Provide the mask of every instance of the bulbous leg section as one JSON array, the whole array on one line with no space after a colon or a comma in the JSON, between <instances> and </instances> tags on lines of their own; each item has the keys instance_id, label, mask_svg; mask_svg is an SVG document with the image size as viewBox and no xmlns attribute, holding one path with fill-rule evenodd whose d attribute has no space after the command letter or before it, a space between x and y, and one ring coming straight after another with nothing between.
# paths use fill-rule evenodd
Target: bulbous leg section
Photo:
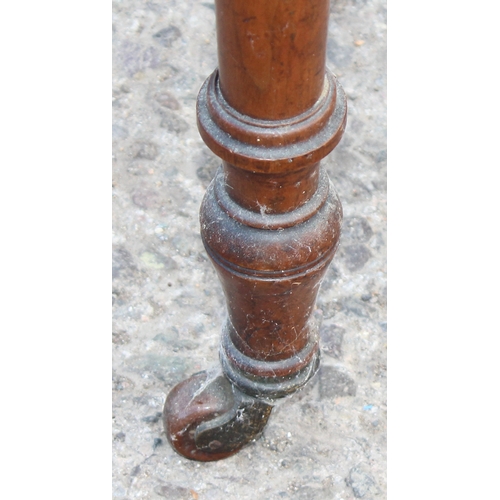
<instances>
[{"instance_id":1,"label":"bulbous leg section","mask_svg":"<svg viewBox=\"0 0 500 500\"><path fill-rule=\"evenodd\" d=\"M239 451L244 446L259 436L266 424L272 409L271 405L242 393L221 374L213 376L205 371L193 375L173 388L166 400L163 413L164 425L168 440L176 451L188 459L203 461L213 461L228 457Z\"/></svg>"}]
</instances>

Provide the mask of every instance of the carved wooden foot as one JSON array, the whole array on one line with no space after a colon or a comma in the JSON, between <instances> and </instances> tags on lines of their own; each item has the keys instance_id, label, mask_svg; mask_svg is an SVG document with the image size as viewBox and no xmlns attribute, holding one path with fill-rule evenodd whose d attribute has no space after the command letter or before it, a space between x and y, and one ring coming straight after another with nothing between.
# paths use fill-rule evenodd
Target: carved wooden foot
<instances>
[{"instance_id":1,"label":"carved wooden foot","mask_svg":"<svg viewBox=\"0 0 500 500\"><path fill-rule=\"evenodd\" d=\"M291 2L268 0L216 0L219 67L202 86L197 103L198 125L202 138L211 150L222 159L222 165L207 190L200 212L202 240L221 281L227 301L228 317L223 329L220 358L224 375L212 376L202 372L177 385L167 398L164 413L165 428L169 440L177 451L188 458L205 461L221 459L231 455L260 434L271 412L273 400L289 395L305 385L317 371L319 364L318 327L315 323L313 311L320 283L338 247L342 217L341 204L320 162L338 143L344 131L347 110L345 96L335 77L324 68L329 2L325 0L298 0Z\"/></svg>"},{"instance_id":2,"label":"carved wooden foot","mask_svg":"<svg viewBox=\"0 0 500 500\"><path fill-rule=\"evenodd\" d=\"M206 372L200 372L179 384L170 393L165 404L164 423L169 442L179 453L189 458L202 461L211 461L225 458L233 454L250 441L259 436L267 422L272 406L242 393L221 374L213 376Z\"/></svg>"}]
</instances>

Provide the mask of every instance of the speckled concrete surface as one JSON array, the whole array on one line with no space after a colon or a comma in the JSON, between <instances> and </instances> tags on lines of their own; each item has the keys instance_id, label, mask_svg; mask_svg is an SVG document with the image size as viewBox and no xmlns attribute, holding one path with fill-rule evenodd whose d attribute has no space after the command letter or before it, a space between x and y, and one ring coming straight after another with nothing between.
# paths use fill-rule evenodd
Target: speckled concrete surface
<instances>
[{"instance_id":1,"label":"speckled concrete surface","mask_svg":"<svg viewBox=\"0 0 500 500\"><path fill-rule=\"evenodd\" d=\"M222 291L199 238L198 212L201 200L219 162L199 138L195 121L195 101L200 86L217 65L213 2L114 0L113 9L113 497L124 499L345 499L386 498L386 44L386 6L383 0L332 0L328 44L328 64L347 92L349 109L347 130L339 146L323 161L344 207L344 227L341 245L320 290L317 315L322 316L322 364L318 375L304 390L278 403L263 436L238 454L220 462L200 464L176 455L166 441L160 416L167 392L179 381L197 371L217 366L220 331L225 312Z\"/></svg>"}]
</instances>

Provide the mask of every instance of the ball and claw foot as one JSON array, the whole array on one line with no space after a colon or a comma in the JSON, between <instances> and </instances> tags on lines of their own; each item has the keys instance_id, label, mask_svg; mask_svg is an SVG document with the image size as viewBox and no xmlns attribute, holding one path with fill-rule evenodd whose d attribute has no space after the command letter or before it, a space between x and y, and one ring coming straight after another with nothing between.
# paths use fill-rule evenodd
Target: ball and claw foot
<instances>
[{"instance_id":1,"label":"ball and claw foot","mask_svg":"<svg viewBox=\"0 0 500 500\"><path fill-rule=\"evenodd\" d=\"M178 453L189 459L201 461L211 461L223 459L237 453L240 449L260 435L267 422L272 410L272 405L242 393L221 374L212 377L207 371L202 371L181 382L172 389L166 400L163 414L164 426L168 440Z\"/></svg>"}]
</instances>

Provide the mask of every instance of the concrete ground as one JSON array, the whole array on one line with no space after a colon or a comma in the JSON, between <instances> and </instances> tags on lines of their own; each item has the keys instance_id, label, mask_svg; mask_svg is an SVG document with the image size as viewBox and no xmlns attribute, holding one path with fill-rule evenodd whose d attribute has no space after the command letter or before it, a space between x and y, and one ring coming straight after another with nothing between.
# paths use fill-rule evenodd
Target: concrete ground
<instances>
[{"instance_id":1,"label":"concrete ground","mask_svg":"<svg viewBox=\"0 0 500 500\"><path fill-rule=\"evenodd\" d=\"M322 365L316 378L303 390L278 404L262 437L231 458L213 463L195 463L177 455L166 441L160 416L166 395L175 384L192 373L218 365L218 348L224 309L222 291L199 238L198 210L205 190L219 162L200 139L195 122L195 100L200 86L217 65L213 1L175 0L161 1L113 0L113 480L113 499L182 499L373 499L386 497L386 5L384 0L332 0L328 41L328 64L348 93L348 129L338 147L323 162L337 190L344 207L344 228L340 247L319 292L317 315L322 315Z\"/></svg>"}]
</instances>

